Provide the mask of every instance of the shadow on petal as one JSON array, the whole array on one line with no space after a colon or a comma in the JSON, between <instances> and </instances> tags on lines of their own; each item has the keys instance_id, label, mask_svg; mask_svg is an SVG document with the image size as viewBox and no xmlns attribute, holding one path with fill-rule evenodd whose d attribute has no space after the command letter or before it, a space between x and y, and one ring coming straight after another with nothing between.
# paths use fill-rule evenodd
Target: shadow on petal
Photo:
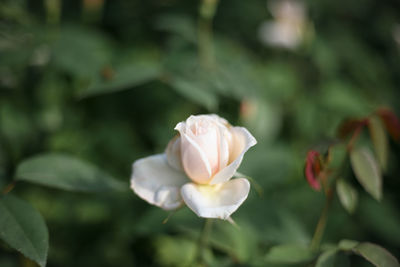
<instances>
[{"instance_id":1,"label":"shadow on petal","mask_svg":"<svg viewBox=\"0 0 400 267\"><path fill-rule=\"evenodd\" d=\"M131 178L131 187L137 195L151 204L158 206L166 210L170 210L178 208L182 203L182 199L180 195L180 187L189 181L189 180L183 172L180 172L170 166L167 161L165 154L158 154L135 161L133 165L133 172Z\"/></svg>"}]
</instances>

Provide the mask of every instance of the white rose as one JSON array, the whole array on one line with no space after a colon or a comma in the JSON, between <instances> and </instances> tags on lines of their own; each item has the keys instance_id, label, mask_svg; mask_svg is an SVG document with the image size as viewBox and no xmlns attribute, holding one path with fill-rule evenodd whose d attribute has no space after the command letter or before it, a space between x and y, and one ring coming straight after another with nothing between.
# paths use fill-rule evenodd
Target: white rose
<instances>
[{"instance_id":1,"label":"white rose","mask_svg":"<svg viewBox=\"0 0 400 267\"><path fill-rule=\"evenodd\" d=\"M269 1L268 6L275 20L263 22L260 26L259 31L259 35L261 42L267 45L282 47L289 49L294 49L299 46L306 36L307 26L306 6L300 1L286 0L279 0L277 1Z\"/></svg>"},{"instance_id":2,"label":"white rose","mask_svg":"<svg viewBox=\"0 0 400 267\"><path fill-rule=\"evenodd\" d=\"M176 209L184 203L200 217L227 219L243 202L247 198L250 188L248 180L244 178L231 179L242 161L244 154L248 149L256 144L255 138L244 127L233 127L224 119L214 115L207 115L190 116L185 122L179 122L175 128L180 133L170 141L164 154L158 154L135 161L133 165L133 171L131 179L131 187L135 193L148 202L167 210Z\"/></svg>"}]
</instances>

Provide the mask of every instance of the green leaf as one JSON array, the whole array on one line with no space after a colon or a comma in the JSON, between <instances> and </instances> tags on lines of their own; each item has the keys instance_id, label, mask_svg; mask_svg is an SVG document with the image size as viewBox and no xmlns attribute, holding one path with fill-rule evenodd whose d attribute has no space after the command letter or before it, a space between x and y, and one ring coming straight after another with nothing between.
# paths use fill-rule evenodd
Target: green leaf
<instances>
[{"instance_id":1,"label":"green leaf","mask_svg":"<svg viewBox=\"0 0 400 267\"><path fill-rule=\"evenodd\" d=\"M396 258L385 249L375 244L374 244L366 242L365 243L361 243L354 248L353 251L363 257L367 260L374 265L378 267L400 267L399 263Z\"/></svg>"},{"instance_id":2,"label":"green leaf","mask_svg":"<svg viewBox=\"0 0 400 267\"><path fill-rule=\"evenodd\" d=\"M179 14L169 14L167 15L163 15L156 19L155 23L155 27L160 30L166 31L169 33L178 35L182 37L191 43L196 44L197 42L196 28L196 24L190 16Z\"/></svg>"},{"instance_id":3,"label":"green leaf","mask_svg":"<svg viewBox=\"0 0 400 267\"><path fill-rule=\"evenodd\" d=\"M369 123L368 125L372 141L377 158L382 170L386 170L388 158L388 142L387 137L384 126L382 122L378 117L374 116L373 116L369 119Z\"/></svg>"},{"instance_id":4,"label":"green leaf","mask_svg":"<svg viewBox=\"0 0 400 267\"><path fill-rule=\"evenodd\" d=\"M116 67L115 69L109 68L105 68L103 71L103 77L96 77L89 86L88 88L80 92L79 95L81 97L86 97L98 95L107 93L111 93L131 88L132 87L138 86L150 81L157 79L161 74L161 66L160 62L154 61L148 61L146 62L137 62ZM106 77L108 74L110 77Z\"/></svg>"},{"instance_id":5,"label":"green leaf","mask_svg":"<svg viewBox=\"0 0 400 267\"><path fill-rule=\"evenodd\" d=\"M358 199L358 194L356 190L349 184L342 179L338 179L336 184L337 186L337 193L340 201L343 206L349 213L353 213L357 205Z\"/></svg>"},{"instance_id":6,"label":"green leaf","mask_svg":"<svg viewBox=\"0 0 400 267\"><path fill-rule=\"evenodd\" d=\"M368 148L363 147L361 148L355 148L350 152L351 164L356 177L365 190L372 195L375 199L380 200L382 196L382 177L380 169L373 155Z\"/></svg>"},{"instance_id":7,"label":"green leaf","mask_svg":"<svg viewBox=\"0 0 400 267\"><path fill-rule=\"evenodd\" d=\"M320 98L321 105L332 110L336 110L337 111L335 116L345 115L346 116L356 115L360 115L364 114L368 112L368 107L365 100L364 96L359 91L354 88L354 84L349 83L342 80L333 80L328 82L324 83L323 89Z\"/></svg>"},{"instance_id":8,"label":"green leaf","mask_svg":"<svg viewBox=\"0 0 400 267\"><path fill-rule=\"evenodd\" d=\"M351 240L344 239L339 242L338 247L342 250L343 250L347 251L352 249L358 245L359 243L359 242Z\"/></svg>"},{"instance_id":9,"label":"green leaf","mask_svg":"<svg viewBox=\"0 0 400 267\"><path fill-rule=\"evenodd\" d=\"M83 28L84 27L68 26L62 28L57 36L52 48L52 61L55 66L74 75L81 77L89 77L98 71L111 61L112 50L109 39L100 32Z\"/></svg>"},{"instance_id":10,"label":"green leaf","mask_svg":"<svg viewBox=\"0 0 400 267\"><path fill-rule=\"evenodd\" d=\"M331 249L324 252L318 257L315 267L335 267L335 258L337 253L337 249Z\"/></svg>"},{"instance_id":11,"label":"green leaf","mask_svg":"<svg viewBox=\"0 0 400 267\"><path fill-rule=\"evenodd\" d=\"M177 266L189 266L195 259L197 250L196 243L190 240L179 237L172 237L164 235L165 236L160 236L155 239L154 243L157 255L156 260L159 261L160 265Z\"/></svg>"},{"instance_id":12,"label":"green leaf","mask_svg":"<svg viewBox=\"0 0 400 267\"><path fill-rule=\"evenodd\" d=\"M345 251L350 251L357 254L361 256L377 267L400 267L399 263L396 258L385 249L375 244L367 242L360 243L356 241L348 240L343 240L338 243L338 248Z\"/></svg>"},{"instance_id":13,"label":"green leaf","mask_svg":"<svg viewBox=\"0 0 400 267\"><path fill-rule=\"evenodd\" d=\"M235 258L238 262L242 263L246 262L253 256L255 252L257 247L256 240L256 234L248 223L244 221L238 221L236 226L234 225L225 221L214 221L213 224L212 235L208 238L211 245L219 250L223 251L229 255ZM239 224L240 229L237 228Z\"/></svg>"},{"instance_id":14,"label":"green leaf","mask_svg":"<svg viewBox=\"0 0 400 267\"><path fill-rule=\"evenodd\" d=\"M71 156L60 154L55 154L51 153L36 156L26 160L19 165L16 172L16 180L23 180L61 189L73 191L97 192L120 191L128 187L123 183L115 179L95 166L91 164Z\"/></svg>"},{"instance_id":15,"label":"green leaf","mask_svg":"<svg viewBox=\"0 0 400 267\"><path fill-rule=\"evenodd\" d=\"M216 94L212 92L208 89L207 83L203 83L202 81L198 80L194 80L176 76L171 78L168 82L172 88L184 97L192 101L205 107L210 110L215 110L218 104L218 100Z\"/></svg>"},{"instance_id":16,"label":"green leaf","mask_svg":"<svg viewBox=\"0 0 400 267\"><path fill-rule=\"evenodd\" d=\"M265 258L266 261L270 263L287 264L292 264L304 262L312 260L315 256L309 248L305 246L296 244L282 244L284 245L273 246L269 251Z\"/></svg>"},{"instance_id":17,"label":"green leaf","mask_svg":"<svg viewBox=\"0 0 400 267\"><path fill-rule=\"evenodd\" d=\"M371 198L364 196L363 195L359 202L359 207L357 213L358 220L362 221L369 233L380 237L380 239L395 246L400 247L400 211L397 206L395 201L385 198L379 203Z\"/></svg>"},{"instance_id":18,"label":"green leaf","mask_svg":"<svg viewBox=\"0 0 400 267\"><path fill-rule=\"evenodd\" d=\"M329 160L328 167L331 169L335 170L341 168L341 167L345 161L347 161L346 157L347 155L347 149L346 145L342 144L338 143L340 144L335 144L330 146L328 152L328 156Z\"/></svg>"},{"instance_id":19,"label":"green leaf","mask_svg":"<svg viewBox=\"0 0 400 267\"><path fill-rule=\"evenodd\" d=\"M0 196L0 238L6 242L11 247L17 250L30 259L38 263L42 267L46 265L48 249L48 231L45 222L40 214L28 203L8 194L9 195Z\"/></svg>"}]
</instances>

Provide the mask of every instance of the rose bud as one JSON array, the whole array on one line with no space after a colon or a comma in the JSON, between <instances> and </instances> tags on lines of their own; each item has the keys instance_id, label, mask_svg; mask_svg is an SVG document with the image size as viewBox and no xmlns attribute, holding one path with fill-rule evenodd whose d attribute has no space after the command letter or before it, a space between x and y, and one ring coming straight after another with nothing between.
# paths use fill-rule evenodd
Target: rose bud
<instances>
[{"instance_id":1,"label":"rose bud","mask_svg":"<svg viewBox=\"0 0 400 267\"><path fill-rule=\"evenodd\" d=\"M318 180L318 176L320 172L321 168L320 162L319 159L319 152L312 150L310 150L307 155L306 163L305 168L305 176L311 188L317 191L321 190L321 185L319 181Z\"/></svg>"}]
</instances>

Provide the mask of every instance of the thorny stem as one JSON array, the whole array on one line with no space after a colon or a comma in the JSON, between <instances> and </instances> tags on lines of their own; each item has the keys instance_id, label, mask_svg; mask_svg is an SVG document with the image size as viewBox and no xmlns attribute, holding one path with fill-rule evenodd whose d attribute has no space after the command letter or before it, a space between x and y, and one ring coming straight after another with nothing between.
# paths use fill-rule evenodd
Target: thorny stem
<instances>
[{"instance_id":1,"label":"thorny stem","mask_svg":"<svg viewBox=\"0 0 400 267\"><path fill-rule=\"evenodd\" d=\"M206 68L213 68L215 64L215 61L213 47L213 35L212 24L219 0L201 0L199 12L198 29L198 42L199 56L201 64Z\"/></svg>"},{"instance_id":2,"label":"thorny stem","mask_svg":"<svg viewBox=\"0 0 400 267\"><path fill-rule=\"evenodd\" d=\"M199 262L200 263L204 263L205 257L205 251L207 247L209 234L210 234L212 226L212 219L206 218L201 232L198 245L198 249L196 257Z\"/></svg>"}]
</instances>

